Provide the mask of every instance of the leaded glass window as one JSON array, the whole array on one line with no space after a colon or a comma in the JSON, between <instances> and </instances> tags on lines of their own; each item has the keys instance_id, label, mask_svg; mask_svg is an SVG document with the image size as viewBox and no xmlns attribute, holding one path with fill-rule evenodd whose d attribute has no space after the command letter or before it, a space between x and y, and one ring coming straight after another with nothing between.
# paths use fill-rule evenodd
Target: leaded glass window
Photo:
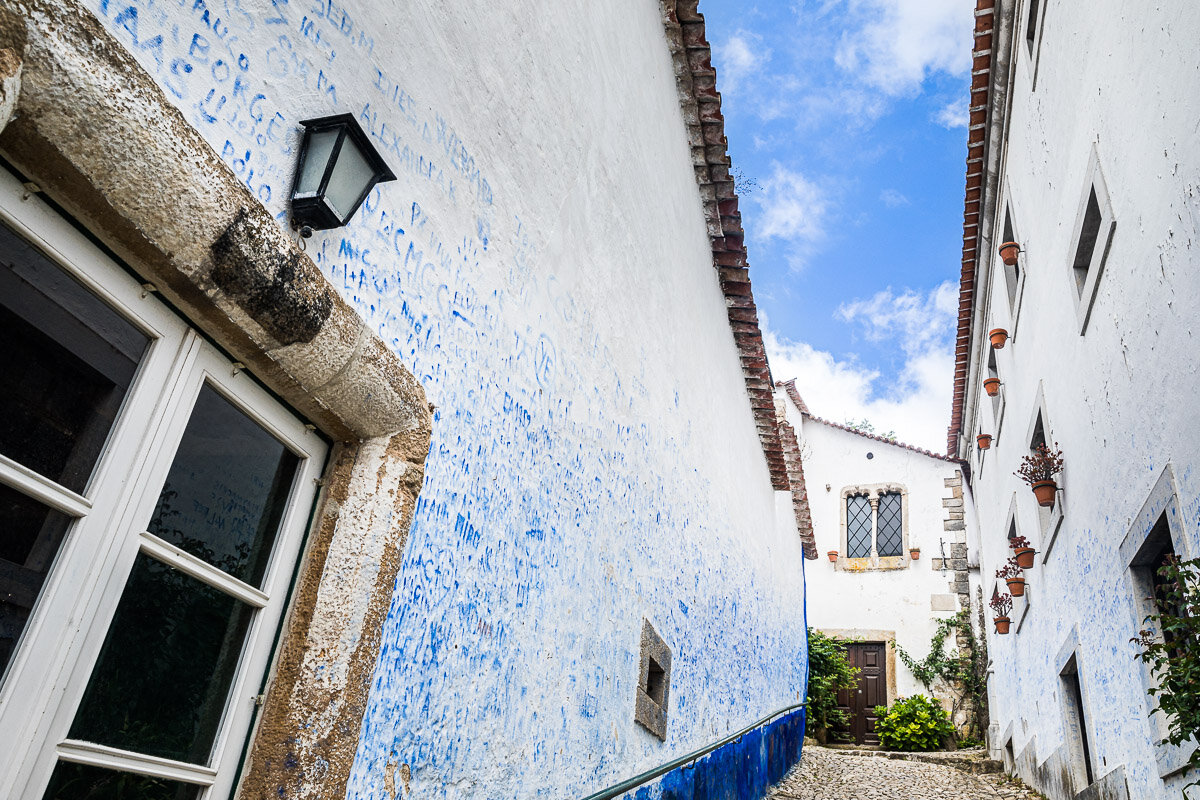
<instances>
[{"instance_id":1,"label":"leaded glass window","mask_svg":"<svg viewBox=\"0 0 1200 800\"><path fill-rule=\"evenodd\" d=\"M869 557L871 550L872 524L872 514L870 502L866 496L857 495L847 497L847 556L851 558Z\"/></svg>"},{"instance_id":2,"label":"leaded glass window","mask_svg":"<svg viewBox=\"0 0 1200 800\"><path fill-rule=\"evenodd\" d=\"M878 516L877 550L879 557L902 555L903 543L902 520L902 501L900 492L882 493L879 500Z\"/></svg>"}]
</instances>

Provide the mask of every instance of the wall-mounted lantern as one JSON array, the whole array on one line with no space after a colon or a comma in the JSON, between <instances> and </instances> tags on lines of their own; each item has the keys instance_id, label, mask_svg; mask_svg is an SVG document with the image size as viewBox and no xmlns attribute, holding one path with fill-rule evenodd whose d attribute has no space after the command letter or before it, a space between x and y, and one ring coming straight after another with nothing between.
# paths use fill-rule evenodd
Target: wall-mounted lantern
<instances>
[{"instance_id":1,"label":"wall-mounted lantern","mask_svg":"<svg viewBox=\"0 0 1200 800\"><path fill-rule=\"evenodd\" d=\"M292 225L306 237L314 230L332 229L346 225L371 190L378 183L396 179L351 113L301 121L305 129L291 197Z\"/></svg>"}]
</instances>

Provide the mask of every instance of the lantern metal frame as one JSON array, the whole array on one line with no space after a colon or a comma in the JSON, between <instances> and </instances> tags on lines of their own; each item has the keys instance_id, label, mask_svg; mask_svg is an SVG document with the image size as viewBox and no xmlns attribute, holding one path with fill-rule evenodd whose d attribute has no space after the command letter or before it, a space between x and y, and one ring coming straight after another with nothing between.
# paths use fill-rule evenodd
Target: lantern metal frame
<instances>
[{"instance_id":1,"label":"lantern metal frame","mask_svg":"<svg viewBox=\"0 0 1200 800\"><path fill-rule=\"evenodd\" d=\"M336 115L305 120L299 122L305 129L297 162L290 199L292 227L310 235L312 230L326 230L341 227L348 223L374 187L380 183L395 180L395 176L352 114L344 113ZM344 217L340 216L326 198L329 182L348 138L355 146L374 173ZM297 190L310 152L310 145L314 134L335 130L339 134L330 150L316 191L299 194Z\"/></svg>"}]
</instances>

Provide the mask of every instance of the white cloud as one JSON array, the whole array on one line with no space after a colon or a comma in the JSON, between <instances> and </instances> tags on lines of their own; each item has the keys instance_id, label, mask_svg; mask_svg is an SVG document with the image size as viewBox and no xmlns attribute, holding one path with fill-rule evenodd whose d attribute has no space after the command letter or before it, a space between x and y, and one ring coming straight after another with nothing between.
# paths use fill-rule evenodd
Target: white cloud
<instances>
[{"instance_id":1,"label":"white cloud","mask_svg":"<svg viewBox=\"0 0 1200 800\"><path fill-rule=\"evenodd\" d=\"M955 101L948 104L944 107L934 116L934 120L939 124L946 128L950 129L962 127L963 128L967 127L969 122L969 115L966 103L961 101Z\"/></svg>"},{"instance_id":2,"label":"white cloud","mask_svg":"<svg viewBox=\"0 0 1200 800\"><path fill-rule=\"evenodd\" d=\"M897 294L889 287L864 300L860 299L840 305L836 313L841 320L861 323L868 341L878 342L895 340L904 352L911 354L924 352L950 340L954 331L958 298L958 287L947 280L927 294L921 294L910 289Z\"/></svg>"},{"instance_id":3,"label":"white cloud","mask_svg":"<svg viewBox=\"0 0 1200 800\"><path fill-rule=\"evenodd\" d=\"M885 189L880 194L880 199L888 208L895 208L910 205L910 201L905 195L894 189Z\"/></svg>"},{"instance_id":4,"label":"white cloud","mask_svg":"<svg viewBox=\"0 0 1200 800\"><path fill-rule=\"evenodd\" d=\"M725 43L713 49L719 66L719 78L721 91L730 95L737 91L743 80L761 71L764 66L771 58L771 50L762 46L761 36L739 29Z\"/></svg>"},{"instance_id":5,"label":"white cloud","mask_svg":"<svg viewBox=\"0 0 1200 800\"><path fill-rule=\"evenodd\" d=\"M789 258L793 269L801 269L814 246L824 240L829 201L826 193L817 183L774 162L772 176L760 182L760 190L751 197L760 207L762 212L753 229L756 235L765 239L775 238L786 240L792 248Z\"/></svg>"},{"instance_id":6,"label":"white cloud","mask_svg":"<svg viewBox=\"0 0 1200 800\"><path fill-rule=\"evenodd\" d=\"M780 338L764 324L764 340L775 380L797 379L797 388L814 414L837 423L851 419L869 419L878 431L895 430L898 440L940 453L945 451L951 404L954 359L952 342L958 290L948 281L925 295L908 290L896 295L888 288L869 299L845 304L838 312L843 319L863 323L868 340L881 341L894 336L905 362L898 381L887 386L879 371L867 368L852 357L841 360L806 343Z\"/></svg>"},{"instance_id":7,"label":"white cloud","mask_svg":"<svg viewBox=\"0 0 1200 800\"><path fill-rule=\"evenodd\" d=\"M914 94L928 73L940 71L956 75L967 72L970 66L971 28L973 21L973 4L965 0L848 0L848 13L862 25L841 38L835 59L840 67L856 74L866 83L891 96Z\"/></svg>"}]
</instances>

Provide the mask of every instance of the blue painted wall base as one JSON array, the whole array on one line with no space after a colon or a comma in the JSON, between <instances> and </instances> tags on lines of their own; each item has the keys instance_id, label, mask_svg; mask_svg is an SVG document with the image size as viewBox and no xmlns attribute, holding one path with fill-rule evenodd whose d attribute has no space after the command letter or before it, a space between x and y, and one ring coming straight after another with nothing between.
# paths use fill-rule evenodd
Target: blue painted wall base
<instances>
[{"instance_id":1,"label":"blue painted wall base","mask_svg":"<svg viewBox=\"0 0 1200 800\"><path fill-rule=\"evenodd\" d=\"M800 761L805 728L805 709L800 709L742 736L741 740L720 748L693 764L668 773L655 785L641 788L625 797L634 800L760 800L765 797L770 787L782 779L789 769Z\"/></svg>"}]
</instances>

